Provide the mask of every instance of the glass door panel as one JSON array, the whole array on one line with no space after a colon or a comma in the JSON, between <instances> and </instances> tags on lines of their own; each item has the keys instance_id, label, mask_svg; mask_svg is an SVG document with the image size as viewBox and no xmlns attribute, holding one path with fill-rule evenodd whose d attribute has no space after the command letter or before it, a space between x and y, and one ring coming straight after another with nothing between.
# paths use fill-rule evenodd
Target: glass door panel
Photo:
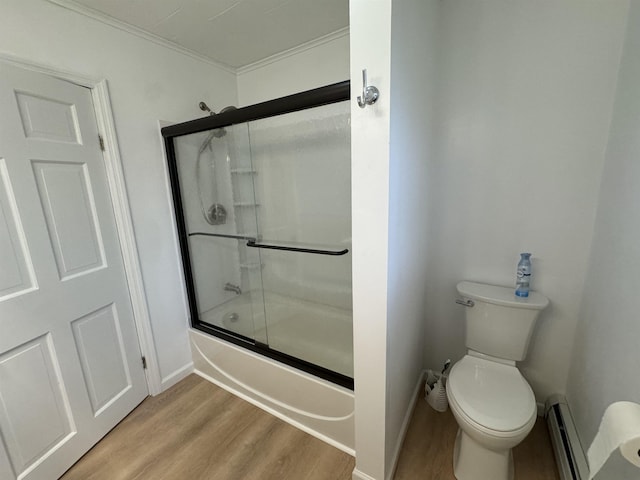
<instances>
[{"instance_id":1,"label":"glass door panel","mask_svg":"<svg viewBox=\"0 0 640 480\"><path fill-rule=\"evenodd\" d=\"M248 128L246 124L228 127L175 138L178 176L191 267L199 320L211 326L236 336L262 343L267 343L260 270L261 266L260 253L254 249L246 247L247 239L256 238L257 231L251 162L249 155Z\"/></svg>"},{"instance_id":2,"label":"glass door panel","mask_svg":"<svg viewBox=\"0 0 640 480\"><path fill-rule=\"evenodd\" d=\"M353 376L351 273L351 202L350 127L349 102L341 102L251 122L249 129L254 188L256 199L257 243L266 247L252 249L259 252L262 265L261 272L268 343L270 348L347 376Z\"/></svg>"}]
</instances>

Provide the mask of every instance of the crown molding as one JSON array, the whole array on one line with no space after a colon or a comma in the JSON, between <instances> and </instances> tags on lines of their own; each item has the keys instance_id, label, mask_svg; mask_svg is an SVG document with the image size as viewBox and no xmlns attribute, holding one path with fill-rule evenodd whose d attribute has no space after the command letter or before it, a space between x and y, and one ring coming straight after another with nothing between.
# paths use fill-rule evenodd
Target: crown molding
<instances>
[{"instance_id":1,"label":"crown molding","mask_svg":"<svg viewBox=\"0 0 640 480\"><path fill-rule=\"evenodd\" d=\"M135 26L72 0L47 0L48 2L93 19L107 25L195 59L211 65L234 75L240 75L261 68L265 66L349 35L349 26L345 27L328 34L283 51L246 65L236 68L211 58Z\"/></svg>"},{"instance_id":2,"label":"crown molding","mask_svg":"<svg viewBox=\"0 0 640 480\"><path fill-rule=\"evenodd\" d=\"M318 38L267 57L252 63L237 68L236 71L237 75L241 75L268 65L311 49L349 35L350 31L349 27L345 27L338 30Z\"/></svg>"},{"instance_id":3,"label":"crown molding","mask_svg":"<svg viewBox=\"0 0 640 480\"><path fill-rule=\"evenodd\" d=\"M89 7L80 4L73 0L48 0L49 2L93 19L151 42L219 68L227 72L237 75L237 69L189 49L132 25Z\"/></svg>"}]
</instances>

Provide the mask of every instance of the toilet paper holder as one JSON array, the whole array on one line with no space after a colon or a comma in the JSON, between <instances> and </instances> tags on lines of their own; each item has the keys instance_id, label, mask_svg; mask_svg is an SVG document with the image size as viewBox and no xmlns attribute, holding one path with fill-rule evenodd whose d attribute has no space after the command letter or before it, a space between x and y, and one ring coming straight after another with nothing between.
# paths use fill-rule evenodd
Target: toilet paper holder
<instances>
[{"instance_id":1,"label":"toilet paper holder","mask_svg":"<svg viewBox=\"0 0 640 480\"><path fill-rule=\"evenodd\" d=\"M601 420L599 429L587 452L587 456L589 467L589 480L593 479L604 465L615 450L619 450L623 458L640 469L640 404L627 401L619 401L611 404L607 407Z\"/></svg>"}]
</instances>

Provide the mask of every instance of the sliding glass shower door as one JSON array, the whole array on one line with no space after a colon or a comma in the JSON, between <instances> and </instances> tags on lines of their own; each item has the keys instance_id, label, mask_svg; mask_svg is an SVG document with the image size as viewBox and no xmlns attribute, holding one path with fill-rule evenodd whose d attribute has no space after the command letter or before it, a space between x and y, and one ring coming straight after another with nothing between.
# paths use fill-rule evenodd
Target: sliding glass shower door
<instances>
[{"instance_id":1,"label":"sliding glass shower door","mask_svg":"<svg viewBox=\"0 0 640 480\"><path fill-rule=\"evenodd\" d=\"M258 249L264 266L262 270L262 284L265 306L265 320L270 348L352 377L351 233L351 202L349 102L342 102L330 105L250 122L249 129L252 162L257 174L253 177L258 207L256 211L258 231L261 245L291 247L292 250L265 248Z\"/></svg>"},{"instance_id":2,"label":"sliding glass shower door","mask_svg":"<svg viewBox=\"0 0 640 480\"><path fill-rule=\"evenodd\" d=\"M245 340L267 344L263 294L262 289L260 252L246 247L247 240L257 237L256 200L251 177L254 173L249 152L248 124L241 124L180 137L176 139L177 176L181 193L182 213L188 248L188 267L191 271L191 284L194 294L199 321Z\"/></svg>"},{"instance_id":3,"label":"sliding glass shower door","mask_svg":"<svg viewBox=\"0 0 640 480\"><path fill-rule=\"evenodd\" d=\"M175 163L171 169L178 223L184 226L181 241L194 327L348 386L353 375L351 281L351 228L350 129L349 102L342 101L197 133L180 135L174 139Z\"/></svg>"}]
</instances>

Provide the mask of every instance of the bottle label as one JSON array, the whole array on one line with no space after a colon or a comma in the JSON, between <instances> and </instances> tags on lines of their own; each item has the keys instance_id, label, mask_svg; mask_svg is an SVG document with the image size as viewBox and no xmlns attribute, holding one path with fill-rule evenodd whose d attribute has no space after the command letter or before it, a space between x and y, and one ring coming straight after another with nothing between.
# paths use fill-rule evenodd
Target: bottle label
<instances>
[{"instance_id":1,"label":"bottle label","mask_svg":"<svg viewBox=\"0 0 640 480\"><path fill-rule=\"evenodd\" d=\"M528 255L525 259L525 254L521 254L521 259L517 266L516 277L516 288L515 295L519 297L529 297L529 287L531 275L531 264Z\"/></svg>"}]
</instances>

